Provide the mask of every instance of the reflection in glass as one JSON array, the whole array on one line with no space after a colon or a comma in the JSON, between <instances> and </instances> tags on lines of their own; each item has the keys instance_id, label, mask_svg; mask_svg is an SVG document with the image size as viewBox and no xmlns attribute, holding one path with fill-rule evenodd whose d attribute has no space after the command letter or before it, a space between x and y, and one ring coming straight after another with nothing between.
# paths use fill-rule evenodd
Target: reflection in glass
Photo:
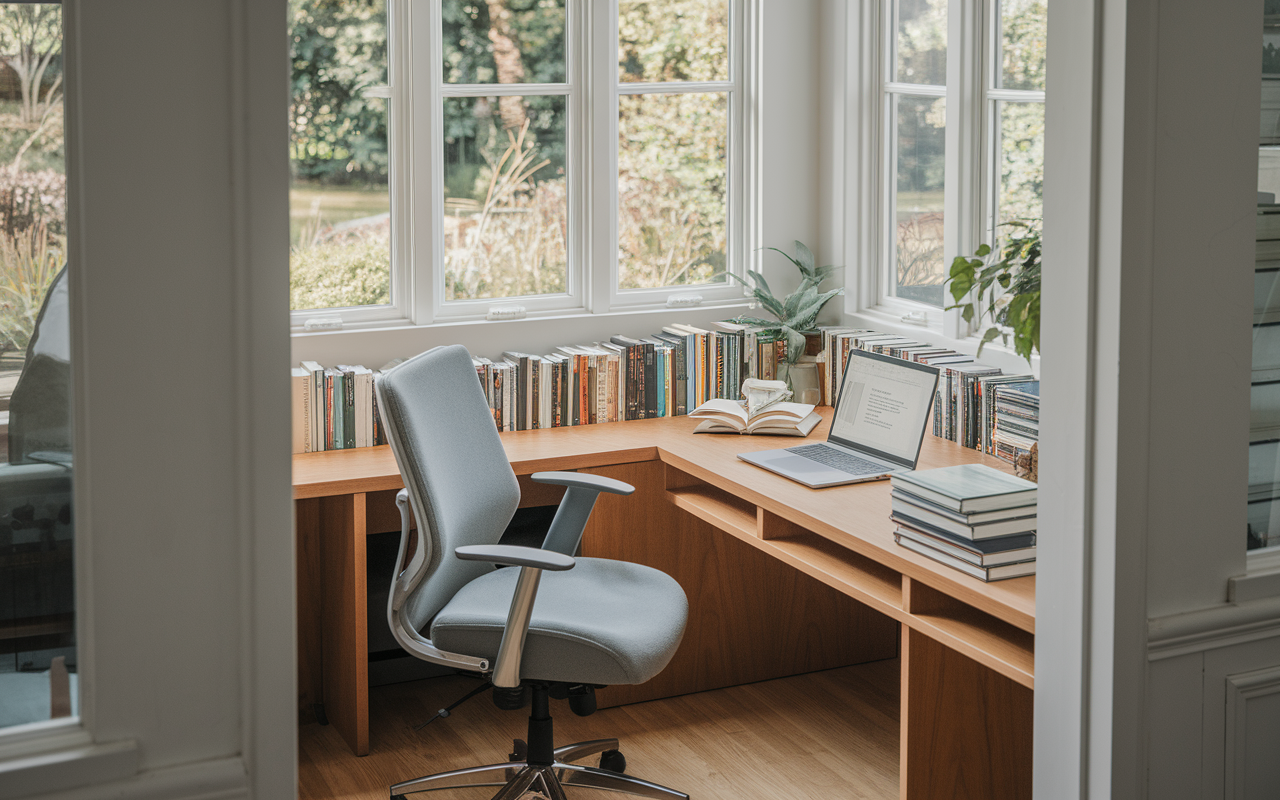
<instances>
[{"instance_id":1,"label":"reflection in glass","mask_svg":"<svg viewBox=\"0 0 1280 800\"><path fill-rule=\"evenodd\" d=\"M897 0L894 4L897 16L896 35L895 82L934 85L946 85L947 16L948 6L947 0Z\"/></svg>"},{"instance_id":2,"label":"reflection in glass","mask_svg":"<svg viewBox=\"0 0 1280 800\"><path fill-rule=\"evenodd\" d=\"M1000 34L1001 63L1000 88L1009 89L1044 91L1047 36L1047 0L1000 0Z\"/></svg>"},{"instance_id":3,"label":"reflection in glass","mask_svg":"<svg viewBox=\"0 0 1280 800\"><path fill-rule=\"evenodd\" d=\"M619 288L626 290L723 281L727 260L727 149L728 93L623 95L619 99L618 207Z\"/></svg>"},{"instance_id":4,"label":"reflection in glass","mask_svg":"<svg viewBox=\"0 0 1280 800\"><path fill-rule=\"evenodd\" d=\"M0 4L0 41L6 42L1 59L11 80L0 81L0 571L0 728L78 714L78 699L72 523L70 353L65 217L66 191L63 127L62 17L59 4Z\"/></svg>"},{"instance_id":5,"label":"reflection in glass","mask_svg":"<svg viewBox=\"0 0 1280 800\"><path fill-rule=\"evenodd\" d=\"M724 81L729 79L729 0L620 0L618 4L619 24L619 73L621 82Z\"/></svg>"},{"instance_id":6,"label":"reflection in glass","mask_svg":"<svg viewBox=\"0 0 1280 800\"><path fill-rule=\"evenodd\" d=\"M290 126L291 310L387 304L391 298L388 126L387 22L385 0L291 0L289 5L292 48Z\"/></svg>"},{"instance_id":7,"label":"reflection in glass","mask_svg":"<svg viewBox=\"0 0 1280 800\"><path fill-rule=\"evenodd\" d=\"M999 167L1000 171L997 224L1002 225L1012 220L1041 219L1043 213L1044 105L1040 103L1025 103L1006 102L997 104L1000 122ZM997 228L997 236L1003 238L1005 230Z\"/></svg>"},{"instance_id":8,"label":"reflection in glass","mask_svg":"<svg viewBox=\"0 0 1280 800\"><path fill-rule=\"evenodd\" d=\"M896 172L894 208L895 212L896 296L939 306L943 304L943 284L947 278L943 248L944 169L945 153L945 99L897 96L894 101Z\"/></svg>"},{"instance_id":9,"label":"reflection in glass","mask_svg":"<svg viewBox=\"0 0 1280 800\"><path fill-rule=\"evenodd\" d=\"M445 0L442 5L442 29L444 52L443 75L445 84L489 84L563 83L565 79L565 31L566 17L563 0Z\"/></svg>"},{"instance_id":10,"label":"reflection in glass","mask_svg":"<svg viewBox=\"0 0 1280 800\"><path fill-rule=\"evenodd\" d=\"M566 293L568 237L565 148L566 98L562 96L450 98L444 100L444 227L445 299L460 300Z\"/></svg>"}]
</instances>

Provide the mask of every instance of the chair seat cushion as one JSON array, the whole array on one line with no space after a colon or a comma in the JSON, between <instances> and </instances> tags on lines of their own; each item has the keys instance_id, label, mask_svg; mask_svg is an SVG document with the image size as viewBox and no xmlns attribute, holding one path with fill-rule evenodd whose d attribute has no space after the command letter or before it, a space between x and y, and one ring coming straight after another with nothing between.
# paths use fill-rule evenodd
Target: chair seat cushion
<instances>
[{"instance_id":1,"label":"chair seat cushion","mask_svg":"<svg viewBox=\"0 0 1280 800\"><path fill-rule=\"evenodd\" d=\"M688 608L686 596L676 581L660 571L641 565L605 559L578 558L572 570L542 573L521 663L522 679L610 685L637 684L649 680L666 666L682 639ZM519 572L519 568L501 568L470 581L444 606L431 625L430 637L435 645L450 652L493 659L497 656Z\"/></svg>"}]
</instances>

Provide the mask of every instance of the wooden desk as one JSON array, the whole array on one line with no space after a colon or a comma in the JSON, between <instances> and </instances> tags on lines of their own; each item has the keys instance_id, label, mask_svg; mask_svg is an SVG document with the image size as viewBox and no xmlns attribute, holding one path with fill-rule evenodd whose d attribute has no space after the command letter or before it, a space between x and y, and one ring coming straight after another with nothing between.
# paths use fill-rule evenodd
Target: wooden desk
<instances>
[{"instance_id":1,"label":"wooden desk","mask_svg":"<svg viewBox=\"0 0 1280 800\"><path fill-rule=\"evenodd\" d=\"M902 655L901 797L1030 797L1034 634L1034 577L984 584L900 547L893 541L887 481L813 490L735 459L738 452L787 446L793 441L776 437L692 436L696 420L676 418L502 434L503 443L524 491L523 506L557 503L561 490L528 482L527 475L543 470L580 470L628 481L638 488L630 498L602 495L583 539L583 554L646 563L675 576L690 598L690 620L682 646L666 670L647 684L601 690L601 706L647 700ZM358 755L369 752L364 536L400 528L392 497L403 486L389 447L294 456L298 559L300 703L323 702L328 717ZM927 435L919 462L922 469L976 461L1008 469L998 460ZM825 418L810 440L825 438L831 409L823 408Z\"/></svg>"}]
</instances>

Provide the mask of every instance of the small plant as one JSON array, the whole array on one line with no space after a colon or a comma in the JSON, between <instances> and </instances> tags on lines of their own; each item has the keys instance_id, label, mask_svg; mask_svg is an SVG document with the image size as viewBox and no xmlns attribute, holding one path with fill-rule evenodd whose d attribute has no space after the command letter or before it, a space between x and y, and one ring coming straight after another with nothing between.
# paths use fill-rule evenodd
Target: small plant
<instances>
[{"instance_id":1,"label":"small plant","mask_svg":"<svg viewBox=\"0 0 1280 800\"><path fill-rule=\"evenodd\" d=\"M978 350L980 356L984 345L999 336L1007 346L1011 335L1015 352L1030 362L1032 353L1039 351L1040 338L1041 260L1041 220L1016 220L1005 225L1022 233L1008 236L996 261L991 246L981 244L972 258L959 256L953 261L950 271L950 292L956 304L947 308L960 309L966 322L973 324L988 316L994 324L983 333ZM968 302L959 302L967 296Z\"/></svg>"},{"instance_id":2,"label":"small plant","mask_svg":"<svg viewBox=\"0 0 1280 800\"><path fill-rule=\"evenodd\" d=\"M820 293L819 287L839 266L816 266L814 257L808 246L796 240L794 257L776 248L764 248L781 254L800 270L802 278L800 285L795 291L780 300L775 297L761 272L748 269L748 279L734 277L747 285L756 301L777 320L771 320L742 316L735 318L735 322L762 326L766 331L777 332L786 339L786 362L793 365L804 352L806 343L805 333L813 331L820 310L832 298L843 293L843 287Z\"/></svg>"},{"instance_id":3,"label":"small plant","mask_svg":"<svg viewBox=\"0 0 1280 800\"><path fill-rule=\"evenodd\" d=\"M0 353L25 349L35 329L37 318L45 296L62 266L64 245L61 237L49 235L44 224L40 224L11 236L0 235Z\"/></svg>"}]
</instances>

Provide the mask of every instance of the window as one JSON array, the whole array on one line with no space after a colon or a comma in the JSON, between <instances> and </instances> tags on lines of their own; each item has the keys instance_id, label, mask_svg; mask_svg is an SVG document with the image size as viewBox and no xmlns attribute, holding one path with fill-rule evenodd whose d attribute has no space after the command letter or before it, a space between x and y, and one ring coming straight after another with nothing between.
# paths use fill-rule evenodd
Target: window
<instances>
[{"instance_id":1,"label":"window","mask_svg":"<svg viewBox=\"0 0 1280 800\"><path fill-rule=\"evenodd\" d=\"M751 188L747 43L752 12L749 0L619 0L609 4L558 0L292 0L293 58L292 306L295 324L336 312L345 323L428 322L484 318L494 306L520 305L530 314L593 312L664 305L672 293L697 294L706 302L741 300L742 290L727 277L755 259L749 209Z\"/></svg>"},{"instance_id":2,"label":"window","mask_svg":"<svg viewBox=\"0 0 1280 800\"><path fill-rule=\"evenodd\" d=\"M1010 223L1041 218L1044 133L1044 88L1047 0L885 0L881 6L879 82L879 185L878 210L873 262L879 264L870 299L888 313L908 314L953 338L970 334L957 313L942 310L952 302L944 287L953 257L974 252L980 243L994 244L1008 234Z\"/></svg>"},{"instance_id":3,"label":"window","mask_svg":"<svg viewBox=\"0 0 1280 800\"><path fill-rule=\"evenodd\" d=\"M0 3L0 730L77 714L74 575L72 560L69 315L65 274L66 230L66 181L63 127L62 9L58 4Z\"/></svg>"}]
</instances>

